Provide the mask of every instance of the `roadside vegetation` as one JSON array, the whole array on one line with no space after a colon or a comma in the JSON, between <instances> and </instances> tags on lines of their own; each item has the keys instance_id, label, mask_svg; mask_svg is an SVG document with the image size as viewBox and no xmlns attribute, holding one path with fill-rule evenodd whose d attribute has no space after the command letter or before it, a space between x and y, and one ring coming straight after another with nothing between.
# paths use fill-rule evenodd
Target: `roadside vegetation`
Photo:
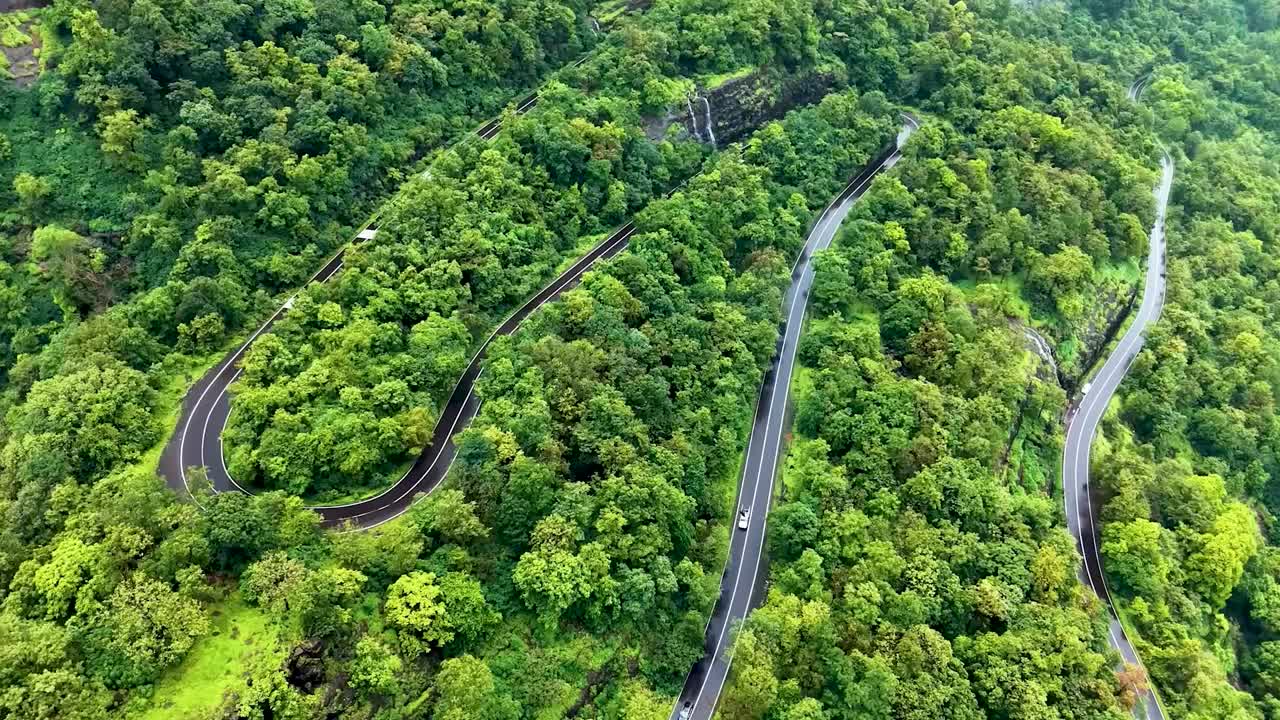
<instances>
[{"instance_id":1,"label":"roadside vegetation","mask_svg":"<svg viewBox=\"0 0 1280 720\"><path fill-rule=\"evenodd\" d=\"M1122 3L1106 13L1047 11L1028 25L1034 32L1063 37L1082 49L1080 54L1101 59L1128 57L1155 71L1143 100L1155 133L1169 148L1178 167L1168 224L1167 295L1161 318L1151 331L1104 423L1094 452L1092 474L1103 501L1101 547L1111 584L1170 718L1280 718L1280 627L1274 609L1280 605L1280 524L1280 430L1275 407L1280 394L1280 323L1277 316L1277 249L1280 245L1280 87L1280 18L1274 3L1172 2L1152 5Z\"/></svg>"},{"instance_id":2,"label":"roadside vegetation","mask_svg":"<svg viewBox=\"0 0 1280 720\"><path fill-rule=\"evenodd\" d=\"M1160 138L1180 163L1170 222L1170 297L1094 452L1108 571L1171 717L1280 720L1280 563L1272 547L1280 504L1275 248L1280 226L1278 9L1264 0L1020 3L997 0L658 0L648 7L572 0L95 2L59 0L39 13L42 73L30 88L0 88L0 412L0 720L97 720L109 717L441 719L668 718L716 597L753 401L775 345L781 295L811 219L894 134L906 106L925 119L898 166L875 182L817 265L781 498L769 520L770 592L742 629L721 711L724 718L1123 718L1147 679L1108 650L1104 607L1076 582L1077 554L1062 525L1057 466L1066 398L1141 276ZM323 532L302 499L340 499L376 488L419 451L469 354L503 316L595 240L633 218L631 246L493 346L477 390L484 402L443 488L372 532ZM246 357L226 438L230 471L265 492L178 499L153 472L182 388L302 282L377 209L378 238L353 248L333 282L309 287ZM832 94L715 151L678 127L687 96L764 68L775 77L826 77ZM541 101L489 142L452 140L538 85ZM1028 351L1024 326L1056 347L1060 374ZM1125 99L1128 82L1156 68L1143 104Z\"/></svg>"},{"instance_id":3,"label":"roadside vegetation","mask_svg":"<svg viewBox=\"0 0 1280 720\"><path fill-rule=\"evenodd\" d=\"M831 249L818 255L808 323L800 351L804 379L794 385L795 437L787 455L781 500L769 517L770 584L767 599L741 628L722 712L733 718L885 718L1125 717L1144 681L1139 671L1116 672L1118 659L1106 643L1106 608L1076 579L1077 554L1062 521L1057 472L1066 396L1057 371L1029 349L1023 327L1035 327L1055 345L1097 342L1093 328L1108 296L1127 297L1136 279L1132 263L1144 254L1154 212L1155 142L1142 111L1124 98L1128 79L1097 65L1072 60L1068 48L1020 39L981 14L966 16L972 49L934 44L928 57L940 70L937 94L920 102L931 114L896 168L877 180L854 208ZM1063 378L1084 370L1064 362Z\"/></svg>"},{"instance_id":4,"label":"roadside vegetation","mask_svg":"<svg viewBox=\"0 0 1280 720\"><path fill-rule=\"evenodd\" d=\"M1039 63L1053 75L1026 85L1026 99L1051 86L1046 112L1062 119L1064 133L1042 134L1051 126L1022 119L1014 132L982 132L1011 111L979 84L954 92L1000 109L977 122L978 153L1007 159L989 163L990 181L974 184L964 147L922 154L924 134L899 170L873 187L820 267L815 301L795 419L801 438L789 454L783 502L771 516L772 591L743 628L725 712L743 717L1101 717L1131 704L1144 683L1156 686L1167 718L1280 718L1277 529L1277 358L1274 260L1280 209L1276 9L1264 3L1047 3L1028 13L994 3L973 3L979 17L999 18L1042 53L1045 40L1070 47L1094 90L1116 96L1130 80L1155 69L1141 105L1118 111L1114 135L1096 127L1068 141L1088 117L1062 88L1073 74L1069 63ZM1168 298L1096 442L1091 471L1102 505L1102 555L1123 617L1150 674L1125 666L1101 642L1103 610L1075 581L1072 542L1061 529L1059 499L1047 505L1059 482L1061 390L1028 375L1004 318L1013 314L1006 280L1012 272L1034 323L1058 341L1065 372L1079 374L1079 335L1071 330L1099 299L1137 280L1128 258L1140 257L1146 243L1128 218L1094 234L1074 216L1107 225L1107 207L1126 209L1148 229L1153 176L1142 170L1107 188L1108 172L1089 162L1110 145L1155 168L1155 137L1170 148L1178 167L1168 226ZM1021 261L1016 252L983 283L992 267L981 252L957 262L930 247L971 249L977 223L979 247L1003 247L1010 205L1034 198L1015 215L1034 244L1070 227L1060 251ZM1011 426L1049 474L1035 482L999 452ZM1102 180L1103 201L1053 167ZM1089 237L1108 239L1111 258L1090 249ZM928 179L923 171L951 162L952 175ZM1114 80L1098 84L1093 63L1106 63ZM995 56L987 67L1036 67ZM1052 171L1053 183L1010 182ZM1067 189L1071 198L1041 195L1046 188ZM961 276L967 299L946 283ZM999 45L976 35L975 50ZM847 692L851 668L860 693ZM1117 701L1094 706L1101 691Z\"/></svg>"}]
</instances>

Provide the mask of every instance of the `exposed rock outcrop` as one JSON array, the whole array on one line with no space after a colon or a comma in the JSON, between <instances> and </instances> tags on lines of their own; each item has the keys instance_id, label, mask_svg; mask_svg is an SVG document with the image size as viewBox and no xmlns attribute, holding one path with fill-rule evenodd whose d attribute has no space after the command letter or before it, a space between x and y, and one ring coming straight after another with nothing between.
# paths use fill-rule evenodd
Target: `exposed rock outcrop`
<instances>
[{"instance_id":1,"label":"exposed rock outcrop","mask_svg":"<svg viewBox=\"0 0 1280 720\"><path fill-rule=\"evenodd\" d=\"M1030 326L1014 323L1019 325L1027 349L1039 357L1041 361L1036 370L1037 377L1042 381L1055 384L1061 384L1059 367L1050 343L1039 333Z\"/></svg>"},{"instance_id":2,"label":"exposed rock outcrop","mask_svg":"<svg viewBox=\"0 0 1280 720\"><path fill-rule=\"evenodd\" d=\"M764 68L740 77L728 80L711 89L697 88L695 92L659 117L651 118L646 126L647 136L656 140L665 137L674 124L680 126L675 131L686 137L692 136L707 144L724 144L744 137L768 121L779 118L792 108L817 102L832 89L835 79L829 72L811 72L799 75L786 75Z\"/></svg>"},{"instance_id":3,"label":"exposed rock outcrop","mask_svg":"<svg viewBox=\"0 0 1280 720\"><path fill-rule=\"evenodd\" d=\"M1082 346L1071 363L1059 371L1062 383L1069 396L1074 394L1081 381L1105 353L1106 348L1124 323L1138 296L1139 285L1128 286L1114 285L1102 288L1089 316L1077 326L1076 334Z\"/></svg>"}]
</instances>

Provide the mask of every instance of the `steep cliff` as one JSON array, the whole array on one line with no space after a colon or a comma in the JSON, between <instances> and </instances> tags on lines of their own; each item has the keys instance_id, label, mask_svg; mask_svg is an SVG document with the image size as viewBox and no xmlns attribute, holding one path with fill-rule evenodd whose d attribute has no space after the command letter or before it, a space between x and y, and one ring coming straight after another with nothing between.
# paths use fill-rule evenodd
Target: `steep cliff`
<instances>
[{"instance_id":1,"label":"steep cliff","mask_svg":"<svg viewBox=\"0 0 1280 720\"><path fill-rule=\"evenodd\" d=\"M796 107L817 102L832 89L836 78L828 72L813 71L794 76L765 67L740 76L728 79L709 88L698 87L693 94L668 109L665 115L650 119L645 129L652 139L660 139L673 131L683 136L693 135L703 142L721 144L740 139L764 123L777 118Z\"/></svg>"}]
</instances>

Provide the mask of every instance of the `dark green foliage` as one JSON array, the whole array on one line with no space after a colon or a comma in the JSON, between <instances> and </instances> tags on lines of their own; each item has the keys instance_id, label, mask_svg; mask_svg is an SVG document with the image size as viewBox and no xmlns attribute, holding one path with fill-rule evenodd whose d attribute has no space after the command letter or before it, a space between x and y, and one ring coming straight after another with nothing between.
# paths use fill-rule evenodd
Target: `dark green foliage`
<instances>
[{"instance_id":1,"label":"dark green foliage","mask_svg":"<svg viewBox=\"0 0 1280 720\"><path fill-rule=\"evenodd\" d=\"M894 132L896 103L917 107L926 121L901 162L863 197L833 248L819 256L782 500L770 523L770 594L742 629L721 714L732 718L1120 718L1141 678L1113 672L1102 609L1076 583L1076 557L1052 497L1063 392L1035 375L1013 316L1070 345L1096 327L1098 299L1127 289L1151 219L1157 136L1171 144L1180 164L1171 229L1169 302L1097 451L1109 576L1173 717L1280 718L1280 561L1264 540L1277 536L1276 272L1276 8L1269 2L1023 3L931 0L664 0L597 37L582 3L508 0L485 4L255 0L199 3L60 0L46 15L61 44L33 91L3 91L0 154L0 368L4 373L0 470L0 718L106 719L145 709L148 690L210 631L209 606L230 592L277 621L295 648L287 661L232 668L227 717L662 718L701 647L727 545L727 507L756 392L775 343L780 299L810 219ZM484 410L463 436L451 480L402 519L365 534L322 533L296 493L335 496L379 485L420 448L477 340L595 238L634 216L632 246L493 347L480 385ZM196 356L214 356L307 278L392 189L377 239L352 250L335 281L308 289L247 358L227 439L233 472L282 492L206 497L180 504L144 466ZM696 75L709 83L756 66L785 77L821 72L840 91L714 157L688 140L647 138L653 120L681 107ZM435 150L597 43L590 61L559 73L531 115L506 118L499 139ZM1160 66L1142 105L1124 100L1124 81Z\"/></svg>"},{"instance_id":2,"label":"dark green foliage","mask_svg":"<svg viewBox=\"0 0 1280 720\"><path fill-rule=\"evenodd\" d=\"M1123 386L1118 415L1103 427L1109 442L1095 449L1094 474L1104 496L1102 546L1114 592L1122 598L1168 715L1199 718L1280 717L1270 660L1277 629L1271 618L1277 597L1272 547L1280 495L1274 492L1280 434L1274 406L1278 391L1275 301L1280 179L1274 160L1280 150L1275 111L1280 101L1277 87L1261 79L1276 71L1274 4L1168 2L1146 7L1112 4L1102 26L1073 16L1065 36L1088 57L1125 61L1135 74L1156 67L1142 101L1158 136L1168 144L1178 167L1169 220L1165 306ZM1063 34L1061 16L1045 13L1033 19L1035 32Z\"/></svg>"}]
</instances>

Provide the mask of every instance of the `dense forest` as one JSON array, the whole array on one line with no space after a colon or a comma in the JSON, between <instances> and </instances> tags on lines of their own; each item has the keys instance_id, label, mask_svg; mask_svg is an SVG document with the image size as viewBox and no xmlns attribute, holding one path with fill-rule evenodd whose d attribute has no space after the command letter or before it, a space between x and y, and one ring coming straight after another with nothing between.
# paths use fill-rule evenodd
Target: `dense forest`
<instances>
[{"instance_id":1,"label":"dense forest","mask_svg":"<svg viewBox=\"0 0 1280 720\"><path fill-rule=\"evenodd\" d=\"M777 344L781 300L811 221L896 132L902 108L924 119L897 165L872 184L817 267L793 390L794 423L768 536L768 591L740 629L719 715L731 718L1123 718L1150 682L1171 718L1280 719L1280 420L1280 265L1280 7L1272 0L1151 0L1014 3L1003 0L656 0L652 3L413 0L62 0L5 20L0 45L38 49L38 77L0 82L0 384L0 718L653 718L668 718L719 592L751 410ZM1105 421L1093 458L1108 575L1147 670L1123 665L1107 643L1107 608L1077 581L1078 552L1064 528L1059 474L1063 414L1122 319L1141 276L1161 147L1176 157L1166 306ZM420 451L469 356L504 316L608 232L632 220L631 246L488 349L478 418L461 435L450 479L400 518L367 532L323 530L307 502L346 501L381 489ZM295 291L293 306L246 354L225 435L228 467L258 493L176 497L154 473L186 388ZM689 99L749 75L777 86L809 84L826 96L718 146L698 128ZM305 281L376 212L377 237L348 248L341 273L325 284ZM502 132L485 142L470 130L500 112ZM1154 73L1141 104L1125 98L1130 81ZM518 115L510 103L538 87L538 106ZM1033 335L1055 350L1047 359L1027 346Z\"/></svg>"},{"instance_id":2,"label":"dense forest","mask_svg":"<svg viewBox=\"0 0 1280 720\"><path fill-rule=\"evenodd\" d=\"M1045 164L1083 170L1108 145L1152 152L1145 125L1173 152L1179 169L1170 232L1167 304L1107 421L1092 462L1103 501L1102 551L1121 609L1169 718L1279 718L1276 531L1277 369L1274 310L1277 185L1277 7L1264 3L1099 3L1066 9L1050 4L1028 14L996 5L979 11L1028 37L1069 46L1075 59L1131 69L1118 83L1155 68L1150 87L1118 144L1094 128L1072 147L1071 130L1088 122L1078 107L1063 107L1064 62L1053 63L1053 81L1043 82L1054 123L1020 119L1016 133L982 132L995 118L1037 107L1030 101L977 121L977 153L997 157L1019 143L1033 164L1010 173L1008 163L983 162L989 183L975 183L958 167L944 179L924 174L968 150L923 154L876 188L860 207L873 226L854 220L820 271L825 317L812 322L796 414L798 437L785 472L785 494L771 525L772 590L743 631L726 710L735 717L1096 717L1099 681L1115 663L1090 650L1086 627L1101 616L1095 599L1079 597L1070 568L1071 542L1042 500L1019 492L1055 486L1038 468L1055 463L1063 398L1017 361L1019 339L1004 318L1030 319L1053 337L1098 295L1104 256L1080 238L1109 239L1112 258L1139 255L1145 240L1122 221L1095 234L1077 220L1057 252L994 268L982 252L956 263L944 251L983 243L1005 248L1010 217L1040 242L1080 206L1093 223L1106 217L1109 204L1083 187L1056 201L1029 193L1028 170ZM1144 183L1104 196L1144 220ZM1135 667L1117 674L1120 705L1131 704L1145 681ZM964 101L947 115L961 120L971 110ZM1096 165L1087 175L1105 183L1108 173ZM992 67L1022 67L996 55ZM1010 269L1022 292L1009 294Z\"/></svg>"},{"instance_id":3,"label":"dense forest","mask_svg":"<svg viewBox=\"0 0 1280 720\"><path fill-rule=\"evenodd\" d=\"M1075 544L1062 527L1060 501L1053 496L1065 395L1058 374L1079 373L1077 356L1056 368L1025 350L1024 328L1032 326L1065 346L1088 325L1098 302L1124 283L1125 267L1143 254L1153 211L1152 135L1144 129L1146 114L1123 99L1126 83L1094 64L1076 62L1064 48L1031 44L976 16L971 60L939 58L941 67L965 67L963 93L952 77L941 81L949 90L923 103L935 119L912 140L905 160L858 203L833 248L819 258L810 325L800 355L805 367L796 383L795 432L783 478L783 499L770 518L771 583L767 600L743 628L723 712L728 717L841 718L1123 717L1142 681L1135 673L1116 675L1105 639L1105 610L1075 578ZM974 114L973 95L993 110ZM1047 52L1058 54L1050 64L1030 60ZM993 68L1019 68L1014 77Z\"/></svg>"},{"instance_id":4,"label":"dense forest","mask_svg":"<svg viewBox=\"0 0 1280 720\"><path fill-rule=\"evenodd\" d=\"M1143 658L1171 716L1202 718L1280 717L1278 631L1273 609L1280 600L1276 558L1280 433L1274 409L1280 387L1275 296L1277 288L1276 243L1280 241L1280 127L1275 110L1280 106L1280 16L1274 3L1190 3L1150 8L1124 8L1102 20L1102 33L1078 15L1036 18L1032 31L1070 39L1084 54L1104 60L1125 54L1157 64L1147 97L1155 131L1175 155L1180 171L1173 198L1177 213L1169 220L1168 291L1162 319L1151 331L1095 448L1094 471L1105 497L1102 551L1129 623L1138 631Z\"/></svg>"}]
</instances>

